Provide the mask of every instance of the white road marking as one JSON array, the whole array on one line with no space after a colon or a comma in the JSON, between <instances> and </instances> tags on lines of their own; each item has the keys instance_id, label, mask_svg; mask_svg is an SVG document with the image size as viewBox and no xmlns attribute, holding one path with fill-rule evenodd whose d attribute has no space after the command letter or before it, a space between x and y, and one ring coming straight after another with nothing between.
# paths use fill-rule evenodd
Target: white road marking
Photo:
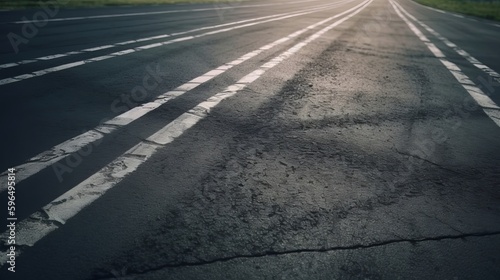
<instances>
[{"instance_id":1,"label":"white road marking","mask_svg":"<svg viewBox=\"0 0 500 280\"><path fill-rule=\"evenodd\" d=\"M20 65L17 63L7 63L5 64L0 65L0 68L8 68Z\"/></svg>"},{"instance_id":2,"label":"white road marking","mask_svg":"<svg viewBox=\"0 0 500 280\"><path fill-rule=\"evenodd\" d=\"M172 90L160 95L153 101L134 108L117 116L110 120L82 134L55 146L30 159L27 163L22 164L15 167L17 171L16 180L17 184L29 177L50 166L54 163L63 159L82 148L99 140L106 134L113 132L118 128L127 125L171 100L191 90L225 72L233 67L246 61L266 50L271 49L285 42L338 17L355 8L353 8L344 12L325 19L277 40L258 49L248 53L231 62L225 64L185 83ZM6 180L0 181L0 193L7 190ZM0 179L8 174L4 171L0 176Z\"/></svg>"},{"instance_id":3,"label":"white road marking","mask_svg":"<svg viewBox=\"0 0 500 280\"><path fill-rule=\"evenodd\" d=\"M427 46L435 56L439 58L444 57L446 56L433 44L428 42L425 43Z\"/></svg>"},{"instance_id":4,"label":"white road marking","mask_svg":"<svg viewBox=\"0 0 500 280\"><path fill-rule=\"evenodd\" d=\"M217 10L222 10L240 8L244 8L261 7L270 6L299 3L301 3L304 1L296 1L294 2L273 3L269 4L245 5L210 8L187 9L179 10L164 11L152 12L130 13L124 14L114 14L91 16L72 17L66 18L56 18L44 20L43 22L51 22L70 21L79 20L96 19L111 18L122 17L139 16L143 16L163 14L179 13L192 12L197 12ZM22 20L24 21L4 22L5 23L17 24L34 23L39 23L35 20Z\"/></svg>"},{"instance_id":5,"label":"white road marking","mask_svg":"<svg viewBox=\"0 0 500 280\"><path fill-rule=\"evenodd\" d=\"M245 76L235 84L228 87L223 91L216 94L179 117L151 136L146 141L142 141L106 166L102 169L79 184L47 205L43 207L41 211L35 213L18 223L16 237L16 245L33 246L41 239L64 224L77 213L97 199L144 163L159 149L170 143L202 119L218 104L223 100L232 96L258 78L267 71L290 57L302 48L332 29L357 14L370 4L374 0L365 0L363 3L338 15L350 14L320 30L263 65L258 69ZM8 236L8 230L0 235L0 240L6 243ZM0 264L4 264L6 260L6 252L1 252ZM21 255L21 249L16 253Z\"/></svg>"},{"instance_id":6,"label":"white road marking","mask_svg":"<svg viewBox=\"0 0 500 280\"><path fill-rule=\"evenodd\" d=\"M494 121L497 126L500 126L500 119L497 118L498 114L493 112L500 109L500 107L483 92L480 88L476 86L474 82L467 77L460 69L457 65L447 60L444 56L439 56L435 55L440 61L451 73L462 86L470 95L484 111L488 117ZM430 46L434 46L432 48L437 48L434 44L430 42L428 38L423 35L421 31L405 16L403 14L397 5L393 0L388 0L400 18L406 23L419 39L423 41L430 50L432 51Z\"/></svg>"},{"instance_id":7,"label":"white road marking","mask_svg":"<svg viewBox=\"0 0 500 280\"><path fill-rule=\"evenodd\" d=\"M409 1L417 5L430 10L440 13L445 14L449 14L449 13L443 10L442 10L428 6L424 5L412 0Z\"/></svg>"},{"instance_id":8,"label":"white road marking","mask_svg":"<svg viewBox=\"0 0 500 280\"><path fill-rule=\"evenodd\" d=\"M276 14L273 15L249 19L227 23L223 24L215 25L192 29L187 31L179 32L171 34L164 34L148 37L116 43L111 45L99 46L78 51L73 51L61 54L50 55L22 61L14 63L8 63L0 65L0 68L8 68L26 64L36 62L43 61L80 54L83 52L91 52L103 49L108 46L117 47L135 43L147 41L152 40L161 39L173 36L177 36L200 31L228 26L233 25L270 18L282 16L292 14L297 12L292 12L288 13Z\"/></svg>"},{"instance_id":9,"label":"white road marking","mask_svg":"<svg viewBox=\"0 0 500 280\"><path fill-rule=\"evenodd\" d=\"M435 9L430 7L426 7L428 8L435 11L443 14L447 14L447 13L441 10Z\"/></svg>"},{"instance_id":10,"label":"white road marking","mask_svg":"<svg viewBox=\"0 0 500 280\"><path fill-rule=\"evenodd\" d=\"M183 37L158 43L156 43L112 53L90 59L79 61L45 69L43 70L37 71L27 75L25 74L0 80L0 86L25 80L35 77L37 77L86 64L132 53L162 46L170 44L193 39L216 34L265 23L275 21L286 19L299 16L322 11L329 8L333 8L341 5L342 2L329 5L325 7L304 10L307 12L295 13L288 15L255 22L248 23L227 28L220 29L192 36ZM353 0L348 0L349 2Z\"/></svg>"},{"instance_id":11,"label":"white road marking","mask_svg":"<svg viewBox=\"0 0 500 280\"><path fill-rule=\"evenodd\" d=\"M102 46L90 48L82 50L84 52L90 52L106 49L114 47L113 45L104 45L106 46Z\"/></svg>"},{"instance_id":12,"label":"white road marking","mask_svg":"<svg viewBox=\"0 0 500 280\"><path fill-rule=\"evenodd\" d=\"M233 25L270 18L282 16L292 14L299 12L309 10L307 9L287 13L277 14L233 22L222 24L197 28L191 30L180 32L168 34L164 34L132 40L117 43L109 45L101 46L85 49L78 51L73 51L61 54L50 55L31 59L24 60L19 62L2 64L0 68L8 68L27 64L36 62L43 61L80 54L84 52L91 52L100 50L112 47L118 47L130 44L147 41L160 39L175 36L211 29ZM314 8L326 7L332 5L330 4L326 5L321 5ZM333 4L339 4L351 1L340 1Z\"/></svg>"},{"instance_id":13,"label":"white road marking","mask_svg":"<svg viewBox=\"0 0 500 280\"><path fill-rule=\"evenodd\" d=\"M476 67L500 83L500 74L482 63L464 50L460 48L455 44L434 30L424 23L419 20L404 9L401 5L396 2L393 2L403 13L416 22L430 33L440 40L449 47Z\"/></svg>"},{"instance_id":14,"label":"white road marking","mask_svg":"<svg viewBox=\"0 0 500 280\"><path fill-rule=\"evenodd\" d=\"M412 0L408 1L414 4L427 9L444 14L466 19L470 21L478 22L481 23L486 24L491 26L500 27L500 24L495 24L484 21L481 21L477 19L469 17L459 14L457 14L445 11L435 8L424 5Z\"/></svg>"}]
</instances>

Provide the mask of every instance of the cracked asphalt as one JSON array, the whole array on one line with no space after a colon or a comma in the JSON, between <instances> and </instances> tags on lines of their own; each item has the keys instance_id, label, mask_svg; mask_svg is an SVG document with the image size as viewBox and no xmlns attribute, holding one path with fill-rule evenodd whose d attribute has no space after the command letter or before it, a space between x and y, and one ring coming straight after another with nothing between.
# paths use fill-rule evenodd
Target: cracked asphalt
<instances>
[{"instance_id":1,"label":"cracked asphalt","mask_svg":"<svg viewBox=\"0 0 500 280\"><path fill-rule=\"evenodd\" d=\"M443 74L437 66L439 62L420 50L394 46L397 36L405 32L404 25L391 23L391 31L369 34L356 32L357 27L372 24L372 18L361 15L353 25L345 28L331 44L283 85L275 96L260 88L245 93L241 101L228 104L230 112L219 110L204 131L211 131L216 126L225 127L224 131L199 135L199 139L218 139L217 135L233 133L226 145L221 160L200 177L199 186L158 219L159 229L149 234L119 261L104 270L137 274L130 279L264 279L413 279L469 279L495 279L499 274L498 246L500 229L498 222L498 142L493 135L471 139L485 147L495 147L480 156L492 159L481 165L463 160L480 155L459 153L461 158L453 157L464 138L474 130L473 123L464 122L460 130L452 128L442 112L462 101L458 92L449 91L439 78ZM429 149L421 148L434 133L446 139ZM480 265L461 270L470 259L479 258ZM255 103L260 104L254 111L244 107ZM153 254L148 250L141 252L140 248L155 248ZM217 149L210 144L203 149Z\"/></svg>"},{"instance_id":2,"label":"cracked asphalt","mask_svg":"<svg viewBox=\"0 0 500 280\"><path fill-rule=\"evenodd\" d=\"M8 279L449 279L500 279L500 127L488 117L464 88L397 14L387 0L374 0L364 9L215 107L195 125L166 146L162 147L134 172L53 232L25 250L18 259L16 274L0 273ZM65 181L56 183L53 172L44 171L19 186L21 198L32 202L36 193L42 197L21 212L25 217L98 170L109 161L182 113L307 37L303 35L278 50L257 55L256 59L212 81L112 135L107 135L91 155ZM252 30L251 35L241 31L231 40L226 34L204 46L204 41L175 47L173 59L184 62L177 74L191 77L189 68L201 67L193 78L218 63L200 62L212 51L217 62L249 46L248 50L258 47L262 41L273 40L332 15L332 11L325 12ZM500 28L484 27L488 22L469 22L464 29L462 19L432 11L406 0L401 0L400 5L496 71L500 71L500 59L496 50L499 37L487 37L500 32ZM421 28L444 54L476 83L489 77ZM138 69L101 78L100 86L141 73L143 61L126 62ZM158 93L175 85L173 79L162 83ZM493 82L491 99L498 103L498 86ZM482 29L473 43L468 31ZM161 51L155 51L145 59L154 62L154 55L165 56ZM104 109L112 98L101 97L99 102ZM57 137L62 138L72 133L60 132ZM254 42L246 38L261 34ZM44 184L56 186L46 192ZM239 42L239 48L232 48L232 42Z\"/></svg>"}]
</instances>

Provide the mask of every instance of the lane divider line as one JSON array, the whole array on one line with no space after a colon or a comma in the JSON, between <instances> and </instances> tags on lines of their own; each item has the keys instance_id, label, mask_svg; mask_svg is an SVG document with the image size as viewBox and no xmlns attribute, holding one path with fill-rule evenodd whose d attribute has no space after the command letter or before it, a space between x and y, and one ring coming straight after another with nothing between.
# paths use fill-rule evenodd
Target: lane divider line
<instances>
[{"instance_id":1,"label":"lane divider line","mask_svg":"<svg viewBox=\"0 0 500 280\"><path fill-rule=\"evenodd\" d=\"M500 25L498 24L490 23L485 21L481 21L475 18L470 17L466 15L458 14L451 12L446 11L435 8L421 4L413 0L408 1L418 6L437 12L443 14L454 16L460 18L466 19L470 21L477 22L484 24L490 25L491 26L500 27Z\"/></svg>"},{"instance_id":2,"label":"lane divider line","mask_svg":"<svg viewBox=\"0 0 500 280\"><path fill-rule=\"evenodd\" d=\"M240 8L245 8L260 7L282 5L286 5L298 3L302 3L305 1L295 1L293 2L287 2L266 4L250 5L245 5L225 7L207 8L190 9L176 10L165 11L149 12L136 13L118 14L114 14L91 16L72 17L66 18L56 18L44 20L44 22L52 22L69 21L80 20L93 19L114 18L118 17L139 16L166 14L177 13L196 12L231 9ZM9 23L14 24L36 23L39 21L33 20L25 20L21 21L5 22L1 24Z\"/></svg>"},{"instance_id":3,"label":"lane divider line","mask_svg":"<svg viewBox=\"0 0 500 280\"><path fill-rule=\"evenodd\" d=\"M18 224L16 238L16 245L23 247L32 247L37 242L51 232L63 225L80 211L102 196L106 191L113 187L137 169L142 164L148 160L159 148L163 148L208 115L213 108L223 100L233 96L263 75L264 73L287 59L304 47L324 34L360 12L374 0L365 0L355 11L351 9L343 13L351 12L350 14L320 30L264 64L258 69L243 77L239 81L201 103L165 126L146 140L141 142L110 163L105 167L47 205L40 210ZM0 264L6 264L6 253L0 252ZM8 230L0 236L1 242L7 242ZM19 250L17 255L22 254Z\"/></svg>"},{"instance_id":4,"label":"lane divider line","mask_svg":"<svg viewBox=\"0 0 500 280\"><path fill-rule=\"evenodd\" d=\"M469 94L473 98L486 114L496 125L500 127L500 122L499 113L500 107L490 98L471 80L461 70L457 65L447 60L442 52L436 53L434 52L439 49L402 13L393 0L388 0L400 18L408 25L411 30L428 48L450 72L455 78Z\"/></svg>"},{"instance_id":5,"label":"lane divider line","mask_svg":"<svg viewBox=\"0 0 500 280\"><path fill-rule=\"evenodd\" d=\"M452 49L461 56L463 57L477 68L493 78L496 81L500 83L500 74L482 63L467 52L456 45L427 25L419 20L404 9L402 7L399 3L395 2L393 3L406 15L411 19L416 22L430 33L440 40L446 45Z\"/></svg>"},{"instance_id":6,"label":"lane divider line","mask_svg":"<svg viewBox=\"0 0 500 280\"><path fill-rule=\"evenodd\" d=\"M169 37L182 35L205 30L229 26L259 20L287 15L299 12L301 10L293 12L285 13L249 19L227 23L223 24L215 25L192 29L187 31L179 32L168 34L163 34L131 40L100 46L84 49L77 51L72 51L64 53L44 56L36 58L23 60L22 61L3 64L0 65L0 69L4 69L18 66L41 61L46 61L63 57L67 57L73 55L81 54L87 52L92 52L110 48L123 46L125 45L153 40L162 39ZM339 1L337 3L346 2L344 1ZM317 6L320 7L327 6L329 5Z\"/></svg>"},{"instance_id":7,"label":"lane divider line","mask_svg":"<svg viewBox=\"0 0 500 280\"><path fill-rule=\"evenodd\" d=\"M344 12L325 19L277 40L258 49L243 55L237 59L222 65L210 71L183 84L172 90L157 96L155 100L129 110L117 116L90 130L57 145L29 159L26 163L16 166L16 184L34 175L42 170L80 150L86 146L101 140L105 134L111 133L119 128L127 125L171 100L178 97L225 72L234 67L256 56L262 52L271 49L316 27L345 14ZM7 190L7 180L0 181L0 193ZM3 172L0 176L0 178L7 176L7 172Z\"/></svg>"},{"instance_id":8,"label":"lane divider line","mask_svg":"<svg viewBox=\"0 0 500 280\"><path fill-rule=\"evenodd\" d=\"M13 83L18 82L56 72L68 69L87 64L129 54L163 46L171 44L194 39L216 34L221 33L265 23L281 20L313 13L323 11L328 8L323 7L321 8L317 8L305 10L306 12L295 13L293 14L245 24L227 28L220 29L196 35L183 37L162 42L142 46L134 48L128 49L89 59L78 61L57 66L33 72L28 74L24 74L0 80L0 86ZM332 8L342 4L331 4Z\"/></svg>"}]
</instances>

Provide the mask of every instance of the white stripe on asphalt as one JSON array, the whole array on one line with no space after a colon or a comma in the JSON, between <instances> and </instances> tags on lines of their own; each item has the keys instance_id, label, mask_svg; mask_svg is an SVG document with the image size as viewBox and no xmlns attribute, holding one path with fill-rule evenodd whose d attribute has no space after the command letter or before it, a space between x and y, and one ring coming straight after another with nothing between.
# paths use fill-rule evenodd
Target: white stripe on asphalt
<instances>
[{"instance_id":1,"label":"white stripe on asphalt","mask_svg":"<svg viewBox=\"0 0 500 280\"><path fill-rule=\"evenodd\" d=\"M244 20L232 22L228 23L197 28L186 31L169 34L164 34L148 37L116 43L111 45L99 46L78 51L73 51L65 53L45 56L21 61L13 63L0 64L0 68L4 69L36 62L50 60L63 57L67 57L73 55L81 54L83 52L91 52L108 48L114 47L118 47L130 44L152 40L162 39L168 37L182 35L195 32L238 24L270 18L282 16L300 12L300 11L272 15ZM341 1L337 3L345 2L346 1Z\"/></svg>"},{"instance_id":2,"label":"white stripe on asphalt","mask_svg":"<svg viewBox=\"0 0 500 280\"><path fill-rule=\"evenodd\" d=\"M416 22L441 41L476 67L500 83L500 74L495 71L482 63L464 50L460 48L456 45L427 25L422 22L402 8L402 6L396 2L393 3L405 14L410 18Z\"/></svg>"},{"instance_id":3,"label":"white stripe on asphalt","mask_svg":"<svg viewBox=\"0 0 500 280\"><path fill-rule=\"evenodd\" d=\"M200 34L192 36L183 37L158 43L151 44L116 52L110 54L89 59L66 64L33 72L34 73L20 75L13 77L0 80L0 86L25 80L32 78L37 77L67 69L103 60L153 48L188 40L230 31L251 26L285 19L295 17L312 13L324 11L325 9L334 8L340 5L339 3L335 3L324 7L305 10L307 12L302 12L275 18L249 23L228 28L221 29Z\"/></svg>"},{"instance_id":4,"label":"white stripe on asphalt","mask_svg":"<svg viewBox=\"0 0 500 280\"><path fill-rule=\"evenodd\" d=\"M258 78L271 68L286 60L302 48L340 24L357 14L374 0L366 0L361 4L356 6L357 10L310 36L305 40L295 45L244 77L235 84L228 87L223 91L216 94L179 117L151 136L146 141L142 141L102 169L50 203L42 208L42 210L19 222L16 234L16 244L32 247L41 239L64 224L84 208L100 197L108 190L113 187L143 164L159 149L170 143L202 119L218 104L223 100L232 96ZM6 252L1 252L0 264L4 264L6 260ZM0 240L6 242L9 234L7 230L1 236ZM343 13L352 12L353 8ZM21 255L21 249L16 253Z\"/></svg>"},{"instance_id":5,"label":"white stripe on asphalt","mask_svg":"<svg viewBox=\"0 0 500 280\"><path fill-rule=\"evenodd\" d=\"M498 110L500 110L500 107L492 100L478 87L475 84L472 80L462 72L458 66L453 63L449 61L444 56L439 56L435 55L440 61L451 73L462 86L470 95L484 111L488 117L494 121L497 126L500 126L500 120L498 117ZM437 48L434 44L430 42L428 38L423 35L421 31L407 18L402 13L399 8L393 0L389 0L390 4L391 4L398 15L409 27L415 34L420 39L425 43L428 48L432 51L430 46L434 46L432 48Z\"/></svg>"},{"instance_id":6,"label":"white stripe on asphalt","mask_svg":"<svg viewBox=\"0 0 500 280\"><path fill-rule=\"evenodd\" d=\"M411 0L409 2L413 3L421 7L437 12L444 14L466 19L471 21L478 22L484 24L490 25L491 26L500 27L500 24L495 24L484 21L481 21L477 19L462 15L449 12L435 8L421 4L415 1Z\"/></svg>"},{"instance_id":7,"label":"white stripe on asphalt","mask_svg":"<svg viewBox=\"0 0 500 280\"><path fill-rule=\"evenodd\" d=\"M26 163L16 166L16 180L17 184L26 179L57 162L67 157L72 153L76 152L86 146L100 140L106 134L113 132L119 127L127 125L169 101L191 90L223 73L228 70L261 53L287 41L307 31L315 28L350 11L359 6L359 5L344 12L328 18L291 34L246 54L235 60L225 64L198 77L172 90L158 96L155 101L150 102L134 108L84 133L55 146L48 150L32 158ZM7 180L0 181L0 193L7 190ZM8 175L4 171L0 176L1 177Z\"/></svg>"},{"instance_id":8,"label":"white stripe on asphalt","mask_svg":"<svg viewBox=\"0 0 500 280\"><path fill-rule=\"evenodd\" d=\"M167 14L176 13L193 12L212 11L240 8L244 8L261 7L270 6L299 3L301 3L304 1L296 1L294 2L273 3L269 4L247 5L237 5L226 7L205 8L191 9L176 10L170 11L148 12L137 13L117 14L113 14L93 16L72 17L66 18L56 18L43 20L43 22L52 22L69 21L80 20L93 19L114 18L118 17L141 16L150 15ZM7 22L9 23L18 24L33 23L37 23L40 21L34 20L25 20L21 21Z\"/></svg>"}]
</instances>

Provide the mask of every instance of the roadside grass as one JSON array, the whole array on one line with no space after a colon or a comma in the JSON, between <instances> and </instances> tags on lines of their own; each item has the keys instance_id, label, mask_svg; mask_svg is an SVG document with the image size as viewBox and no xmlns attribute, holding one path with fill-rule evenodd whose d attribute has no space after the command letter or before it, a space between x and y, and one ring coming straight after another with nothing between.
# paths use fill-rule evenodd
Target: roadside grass
<instances>
[{"instance_id":1,"label":"roadside grass","mask_svg":"<svg viewBox=\"0 0 500 280\"><path fill-rule=\"evenodd\" d=\"M421 4L440 9L459 13L483 18L487 19L500 21L500 0L481 1L455 0L414 0Z\"/></svg>"},{"instance_id":2,"label":"roadside grass","mask_svg":"<svg viewBox=\"0 0 500 280\"><path fill-rule=\"evenodd\" d=\"M167 4L206 3L223 3L240 2L243 0L0 0L0 9L13 9L36 8L40 7L44 3L51 6L66 7L94 7L128 5L144 5Z\"/></svg>"}]
</instances>

